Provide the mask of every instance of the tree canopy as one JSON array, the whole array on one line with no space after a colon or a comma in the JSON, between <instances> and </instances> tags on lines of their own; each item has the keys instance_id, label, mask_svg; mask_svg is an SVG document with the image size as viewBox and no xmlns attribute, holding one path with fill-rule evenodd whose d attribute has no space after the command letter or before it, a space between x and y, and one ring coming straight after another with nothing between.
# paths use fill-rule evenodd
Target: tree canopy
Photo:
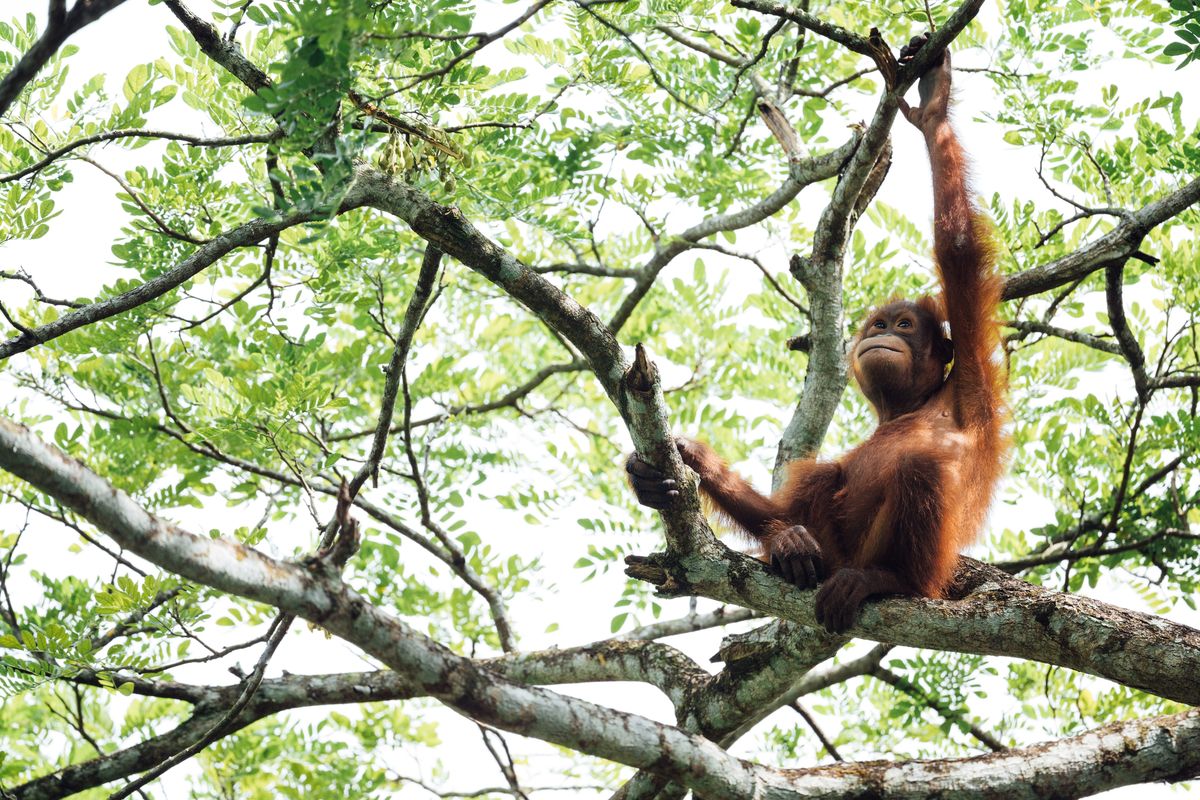
<instances>
[{"instance_id":1,"label":"tree canopy","mask_svg":"<svg viewBox=\"0 0 1200 800\"><path fill-rule=\"evenodd\" d=\"M1200 635L1194 601L1200 574L1200 318L1200 124L1185 87L1200 51L1200 6L1192 0L950 2L697 0L429 0L218 0L212 3L51 0L0 23L0 710L0 798L164 796L179 787L196 798L606 796L625 798L1069 797L1200 774ZM963 559L951 598L873 601L846 637L815 626L812 597L716 537L672 441L677 432L705 439L765 489L798 457L837 455L871 430L870 409L848 383L844 349L871 304L932 290L928 163L896 108L933 53L954 50L956 109L998 246L1011 406L1012 464L981 543ZM634 449L681 482L682 499L660 515L638 507L624 480L624 455ZM927 30L932 44L909 66L895 62L898 45Z\"/></svg>"}]
</instances>

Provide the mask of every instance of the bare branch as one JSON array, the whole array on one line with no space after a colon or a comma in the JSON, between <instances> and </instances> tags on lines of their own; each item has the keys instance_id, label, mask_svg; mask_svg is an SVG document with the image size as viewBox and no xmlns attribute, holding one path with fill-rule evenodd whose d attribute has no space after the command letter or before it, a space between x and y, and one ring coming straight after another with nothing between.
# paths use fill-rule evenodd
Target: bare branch
<instances>
[{"instance_id":1,"label":"bare branch","mask_svg":"<svg viewBox=\"0 0 1200 800\"><path fill-rule=\"evenodd\" d=\"M1009 340L1023 341L1029 334L1041 334L1069 341L1113 355L1122 355L1121 349L1118 344L1095 335L1062 328L1034 320L1009 320L1004 323L1005 327L1013 328L1017 333L1010 335Z\"/></svg>"},{"instance_id":2,"label":"bare branch","mask_svg":"<svg viewBox=\"0 0 1200 800\"><path fill-rule=\"evenodd\" d=\"M65 3L52 3L47 26L40 37L27 52L23 54L10 71L0 82L0 116L6 112L22 90L44 65L48 62L71 35L123 3L125 0L77 0L69 11L65 11Z\"/></svg>"},{"instance_id":3,"label":"bare branch","mask_svg":"<svg viewBox=\"0 0 1200 800\"><path fill-rule=\"evenodd\" d=\"M827 21L816 15L776 0L730 0L733 6L781 17L796 23L803 28L840 44L854 52L873 57L873 52L867 38Z\"/></svg>"},{"instance_id":4,"label":"bare branch","mask_svg":"<svg viewBox=\"0 0 1200 800\"><path fill-rule=\"evenodd\" d=\"M799 714L820 742L822 746L831 757L837 762L841 762L845 761L831 741L817 723L815 719L809 711L798 701L795 701L789 705L795 711Z\"/></svg>"},{"instance_id":5,"label":"bare branch","mask_svg":"<svg viewBox=\"0 0 1200 800\"><path fill-rule=\"evenodd\" d=\"M430 641L394 617L363 601L333 574L311 573L296 565L274 560L235 541L197 536L149 514L94 473L8 420L0 420L0 466L83 514L123 547L183 577L300 615L367 651L430 695L481 722L633 766L650 769L701 794L737 800L818 791L836 799L858 796L867 789L902 795L931 788L928 763L837 765L835 785L824 768L781 772L739 761L712 742L635 715L621 713L544 689L519 686ZM947 794L972 791L984 779L991 790L1029 799L1052 794L1080 794L1146 780L1178 778L1200 768L1200 711L1114 725L1069 739L964 762L937 762L938 787ZM1119 630L1136 638L1169 638L1195 653L1198 633L1156 618L1138 626L1135 616L1089 600L1059 597L1057 605L1076 604L1066 614L1085 614L1089 604L1119 618ZM913 613L932 602L894 600L868 607L857 630L870 633L882 608L895 607L902 616L886 620L885 628L903 634L913 628L904 618L923 617L922 625L936 625L935 615ZM1069 618L1057 619L1053 609L1041 636L1023 639L1039 648L1055 649L1048 633L1072 626ZM1020 631L1007 624L997 626L976 611L990 629L1005 631L1005 644L1021 649ZM744 567L742 591L753 595L766 572L761 564L762 577ZM778 578L770 578L773 603L786 607L789 597L812 593L778 592ZM1126 651L1140 661L1150 653L1140 642ZM1017 593L1008 587L1001 614L1008 614ZM726 561L703 559L710 576ZM1087 644L1110 656L1094 634ZM956 619L953 634L970 624ZM731 586L726 575L715 579ZM1184 668L1195 677L1194 664Z\"/></svg>"},{"instance_id":6,"label":"bare branch","mask_svg":"<svg viewBox=\"0 0 1200 800\"><path fill-rule=\"evenodd\" d=\"M1113 263L1123 263L1128 259L1137 257L1143 239L1149 231L1200 202L1200 177L1169 194L1147 205L1141 209L1124 214L1122 222L1096 240L1052 262L1008 276L1003 286L1003 299L1009 300L1040 293L1073 282Z\"/></svg>"},{"instance_id":7,"label":"bare branch","mask_svg":"<svg viewBox=\"0 0 1200 800\"><path fill-rule=\"evenodd\" d=\"M98 133L75 140L48 152L43 159L18 171L0 176L0 184L15 181L40 171L65 155L79 148L98 143L130 138L137 139L179 141L197 147L210 148L231 147L276 141L284 136L282 129L277 128L269 133L227 137L203 137L194 135L147 129L122 129Z\"/></svg>"}]
</instances>

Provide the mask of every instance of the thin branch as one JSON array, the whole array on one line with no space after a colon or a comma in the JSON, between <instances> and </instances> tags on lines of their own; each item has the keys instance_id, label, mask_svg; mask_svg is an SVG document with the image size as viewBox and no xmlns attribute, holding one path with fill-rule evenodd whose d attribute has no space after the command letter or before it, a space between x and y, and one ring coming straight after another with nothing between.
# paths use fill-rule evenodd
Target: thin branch
<instances>
[{"instance_id":1,"label":"thin branch","mask_svg":"<svg viewBox=\"0 0 1200 800\"><path fill-rule=\"evenodd\" d=\"M450 565L461 578L486 600L488 604L502 649L506 652L516 652L516 637L508 617L508 612L503 599L495 589L485 584L471 569L459 544L445 529L434 520L430 507L427 489L413 444L411 420L412 400L407 379L406 364L400 364L400 376L404 402L404 410L402 427L405 449L416 487L422 525L433 534L450 556Z\"/></svg>"},{"instance_id":2,"label":"thin branch","mask_svg":"<svg viewBox=\"0 0 1200 800\"><path fill-rule=\"evenodd\" d=\"M251 221L217 236L206 242L172 268L130 290L69 312L20 336L0 343L0 361L77 329L114 316L156 299L184 283L228 253L238 248L255 244L283 230L327 217L330 211L313 208ZM352 197L350 192L336 213L341 213L357 206L361 199Z\"/></svg>"},{"instance_id":3,"label":"thin branch","mask_svg":"<svg viewBox=\"0 0 1200 800\"><path fill-rule=\"evenodd\" d=\"M690 36L669 25L658 24L654 26L656 30L690 49L734 67L742 67L750 62L746 57L731 55L700 40Z\"/></svg>"},{"instance_id":4,"label":"thin branch","mask_svg":"<svg viewBox=\"0 0 1200 800\"><path fill-rule=\"evenodd\" d=\"M528 796L522 790L515 769L515 764L505 739L499 732L477 722L485 746L495 761L507 783L511 794L520 800L528 800ZM502 755L493 743L493 737L504 751Z\"/></svg>"},{"instance_id":5,"label":"thin branch","mask_svg":"<svg viewBox=\"0 0 1200 800\"><path fill-rule=\"evenodd\" d=\"M1031 334L1041 334L1069 341L1113 355L1123 355L1120 346L1116 343L1092 334L1062 328L1039 321L1033 320L1009 320L1003 323L1005 327L1013 328L1017 333L1013 334L1008 337L1010 341L1021 341Z\"/></svg>"},{"instance_id":6,"label":"thin branch","mask_svg":"<svg viewBox=\"0 0 1200 800\"><path fill-rule=\"evenodd\" d=\"M1002 562L997 562L995 566L1007 572L1014 573L1034 567L1065 562L1073 562L1088 558L1094 558L1140 551L1167 538L1175 538L1187 541L1200 541L1200 535L1185 530L1169 528L1149 536L1122 544L1105 547L1096 546L1080 550L1071 550L1064 547L1053 548L1054 552L1047 551L1042 554L1025 558Z\"/></svg>"},{"instance_id":7,"label":"thin branch","mask_svg":"<svg viewBox=\"0 0 1200 800\"><path fill-rule=\"evenodd\" d=\"M386 378L376 427L369 456L349 483L350 498L354 498L368 477L372 479L374 486L378 484L379 466L383 457L402 377L404 373L409 352L416 330L427 311L440 268L443 253L435 245L429 244L426 248L416 283L395 341L392 356L385 370Z\"/></svg>"},{"instance_id":8,"label":"thin branch","mask_svg":"<svg viewBox=\"0 0 1200 800\"><path fill-rule=\"evenodd\" d=\"M872 673L873 676L908 695L937 712L943 719L965 727L966 731L993 752L1001 752L1008 749L993 735L967 719L963 711L954 708L944 701L927 693L914 683L880 664Z\"/></svg>"},{"instance_id":9,"label":"thin branch","mask_svg":"<svg viewBox=\"0 0 1200 800\"><path fill-rule=\"evenodd\" d=\"M793 86L791 90L793 94L807 97L824 99L835 90L851 83L867 75L878 71L878 67L871 67L859 70L844 78L834 82L819 90L814 90Z\"/></svg>"},{"instance_id":10,"label":"thin branch","mask_svg":"<svg viewBox=\"0 0 1200 800\"><path fill-rule=\"evenodd\" d=\"M1130 329L1126 318L1122 300L1124 261L1116 261L1106 266L1106 293L1107 309L1110 323L1121 351L1131 370L1140 403L1144 405L1148 400L1152 390L1145 366L1145 356L1136 338Z\"/></svg>"},{"instance_id":11,"label":"thin branch","mask_svg":"<svg viewBox=\"0 0 1200 800\"><path fill-rule=\"evenodd\" d=\"M817 723L815 719L807 709L798 701L794 701L788 706L798 713L821 743L822 746L833 759L838 762L844 762L845 760L840 754L836 748Z\"/></svg>"},{"instance_id":12,"label":"thin branch","mask_svg":"<svg viewBox=\"0 0 1200 800\"><path fill-rule=\"evenodd\" d=\"M670 86L660 74L653 61L643 48L637 43L629 33L592 9L593 3L582 2L574 0L575 5L606 28L617 34L628 44L647 67L651 78L656 85L683 107L697 114L708 117L712 113L705 111L695 106Z\"/></svg>"},{"instance_id":13,"label":"thin branch","mask_svg":"<svg viewBox=\"0 0 1200 800\"><path fill-rule=\"evenodd\" d=\"M45 304L73 308L82 308L85 304L72 301L55 299L46 296L28 273L23 269L19 269L15 272L0 270L0 278L19 281L25 283L31 287L37 301Z\"/></svg>"},{"instance_id":14,"label":"thin branch","mask_svg":"<svg viewBox=\"0 0 1200 800\"><path fill-rule=\"evenodd\" d=\"M463 404L449 407L441 413L412 421L411 428L423 427L441 422L453 417L485 413L503 408L515 407L516 403L530 394L554 375L578 372L586 368L586 362L581 359L545 366L523 383L496 399L475 405ZM373 435L377 429L368 429L347 433L335 434L328 437L330 442L340 442ZM394 426L389 433L400 433L403 429L399 426Z\"/></svg>"},{"instance_id":15,"label":"thin branch","mask_svg":"<svg viewBox=\"0 0 1200 800\"><path fill-rule=\"evenodd\" d=\"M637 268L613 268L585 263L564 263L560 262L542 266L534 266L530 268L534 273L541 274L562 273L587 275L599 277L610 277L630 279L636 279L640 273Z\"/></svg>"},{"instance_id":16,"label":"thin branch","mask_svg":"<svg viewBox=\"0 0 1200 800\"><path fill-rule=\"evenodd\" d=\"M502 38L513 30L521 26L554 0L536 0L519 16L511 22L490 33L469 34L476 39L475 44L467 48L435 69L412 76L408 82L390 94L408 91L422 82L448 74L454 67L473 56L485 47Z\"/></svg>"},{"instance_id":17,"label":"thin branch","mask_svg":"<svg viewBox=\"0 0 1200 800\"><path fill-rule=\"evenodd\" d=\"M653 640L760 618L762 614L747 609L722 607L710 612L700 614L693 612L684 617L652 623L633 629L614 638L618 640Z\"/></svg>"},{"instance_id":18,"label":"thin branch","mask_svg":"<svg viewBox=\"0 0 1200 800\"><path fill-rule=\"evenodd\" d=\"M196 147L209 148L232 147L276 141L284 137L282 129L278 128L270 132L263 134L253 134L231 137L203 137L195 135L148 129L121 129L94 134L73 141L47 152L43 159L18 171L0 176L0 184L11 182L40 171L65 155L79 148L98 143L130 138L139 139L152 139L183 142Z\"/></svg>"},{"instance_id":19,"label":"thin branch","mask_svg":"<svg viewBox=\"0 0 1200 800\"><path fill-rule=\"evenodd\" d=\"M184 232L174 230L155 212L144 202L136 191L121 177L87 156L80 156L80 160L89 164L110 178L119 185L121 189L127 193L134 204L148 217L153 221L159 232L173 239L195 245L203 245L208 241Z\"/></svg>"},{"instance_id":20,"label":"thin branch","mask_svg":"<svg viewBox=\"0 0 1200 800\"><path fill-rule=\"evenodd\" d=\"M286 612L275 620L265 648L251 674L243 681L239 695L227 711L196 741L181 749L146 773L109 795L108 800L121 800L160 777L175 766L191 758L228 733L228 730L250 702L263 679L266 667L295 617Z\"/></svg>"},{"instance_id":21,"label":"thin branch","mask_svg":"<svg viewBox=\"0 0 1200 800\"><path fill-rule=\"evenodd\" d=\"M1200 177L1138 210L1122 212L1122 221L1105 235L1054 261L1008 276L1003 286L1003 299L1009 300L1041 293L1073 282L1113 263L1123 263L1129 259L1139 257L1142 240L1150 230L1180 214L1200 201Z\"/></svg>"}]
</instances>

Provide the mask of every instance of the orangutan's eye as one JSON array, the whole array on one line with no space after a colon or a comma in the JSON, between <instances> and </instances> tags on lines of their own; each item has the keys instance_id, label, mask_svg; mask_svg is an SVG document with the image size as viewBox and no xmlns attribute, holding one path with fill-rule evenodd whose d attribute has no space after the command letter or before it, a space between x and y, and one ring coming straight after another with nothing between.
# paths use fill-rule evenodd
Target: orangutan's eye
<instances>
[{"instance_id":1,"label":"orangutan's eye","mask_svg":"<svg viewBox=\"0 0 1200 800\"><path fill-rule=\"evenodd\" d=\"M886 327L885 323L881 320L876 320L873 324L872 328L882 329Z\"/></svg>"},{"instance_id":2,"label":"orangutan's eye","mask_svg":"<svg viewBox=\"0 0 1200 800\"><path fill-rule=\"evenodd\" d=\"M911 328L912 326L911 321L905 319L898 322L898 327L903 328Z\"/></svg>"}]
</instances>

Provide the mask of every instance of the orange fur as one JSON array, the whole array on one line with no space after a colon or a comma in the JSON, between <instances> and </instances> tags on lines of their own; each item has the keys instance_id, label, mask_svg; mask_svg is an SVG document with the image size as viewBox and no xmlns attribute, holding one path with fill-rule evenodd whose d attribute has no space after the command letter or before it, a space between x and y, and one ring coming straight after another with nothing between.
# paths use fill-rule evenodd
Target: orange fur
<instances>
[{"instance_id":1,"label":"orange fur","mask_svg":"<svg viewBox=\"0 0 1200 800\"><path fill-rule=\"evenodd\" d=\"M985 219L974 209L967 192L965 155L945 120L922 127L930 153L935 199L935 257L942 290L938 298L891 302L869 316L852 349L851 371L878 414L880 424L867 440L834 462L801 461L791 464L785 484L770 497L761 495L731 470L705 445L691 441L681 448L685 461L701 475L701 488L719 510L762 544L770 561L797 555L777 550L776 543L790 540L782 532L795 525L804 526L820 545L820 559L827 577L845 568L862 572L851 589L839 589L839 598L899 592L941 597L953 574L960 550L977 537L1003 469L1007 441L1003 433L1005 373L998 355L1000 339L996 320L1001 283L994 271L995 250ZM942 333L948 322L953 345L953 362L949 346Z\"/></svg>"}]
</instances>

